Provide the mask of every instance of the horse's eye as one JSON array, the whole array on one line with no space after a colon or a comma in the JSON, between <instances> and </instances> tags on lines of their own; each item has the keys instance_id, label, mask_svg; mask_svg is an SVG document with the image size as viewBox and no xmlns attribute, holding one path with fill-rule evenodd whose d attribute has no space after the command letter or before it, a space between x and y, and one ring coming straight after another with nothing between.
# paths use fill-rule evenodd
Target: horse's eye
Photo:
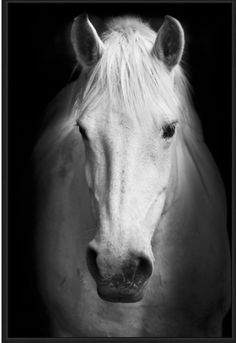
<instances>
[{"instance_id":1,"label":"horse's eye","mask_svg":"<svg viewBox=\"0 0 236 343\"><path fill-rule=\"evenodd\" d=\"M171 138L174 134L175 133L175 129L176 123L170 123L172 124L167 124L163 127L162 131L163 129L162 137L165 139Z\"/></svg>"},{"instance_id":2,"label":"horse's eye","mask_svg":"<svg viewBox=\"0 0 236 343\"><path fill-rule=\"evenodd\" d=\"M79 128L80 134L81 132L82 137L84 140L88 140L88 137L85 129L77 123L77 125Z\"/></svg>"}]
</instances>

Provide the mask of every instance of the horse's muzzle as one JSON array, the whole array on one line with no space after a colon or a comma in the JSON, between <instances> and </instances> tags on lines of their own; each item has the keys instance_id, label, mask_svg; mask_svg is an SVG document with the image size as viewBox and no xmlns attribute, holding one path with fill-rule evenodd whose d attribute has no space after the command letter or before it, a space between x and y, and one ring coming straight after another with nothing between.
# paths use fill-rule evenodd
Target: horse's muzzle
<instances>
[{"instance_id":1,"label":"horse's muzzle","mask_svg":"<svg viewBox=\"0 0 236 343\"><path fill-rule=\"evenodd\" d=\"M152 273L152 264L148 258L134 256L125 261L123 261L122 266L119 271L119 273L115 273L106 275L101 275L99 267L97 263L97 253L93 248L89 248L87 253L87 257L88 267L92 276L95 280L97 284L97 288L98 294L103 300L114 302L135 302L139 301L143 298L144 290L148 280Z\"/></svg>"}]
</instances>

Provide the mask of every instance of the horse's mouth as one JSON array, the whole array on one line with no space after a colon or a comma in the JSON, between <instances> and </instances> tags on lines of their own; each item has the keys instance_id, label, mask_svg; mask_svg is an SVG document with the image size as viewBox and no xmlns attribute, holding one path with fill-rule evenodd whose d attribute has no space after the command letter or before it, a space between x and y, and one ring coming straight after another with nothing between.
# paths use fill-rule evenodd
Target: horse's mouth
<instances>
[{"instance_id":1,"label":"horse's mouth","mask_svg":"<svg viewBox=\"0 0 236 343\"><path fill-rule=\"evenodd\" d=\"M114 288L107 286L98 286L97 289L98 294L102 300L103 300L111 302L130 303L138 302L138 301L142 300L144 294L144 290L143 288L139 289L135 288L124 288L118 289L120 288Z\"/></svg>"}]
</instances>

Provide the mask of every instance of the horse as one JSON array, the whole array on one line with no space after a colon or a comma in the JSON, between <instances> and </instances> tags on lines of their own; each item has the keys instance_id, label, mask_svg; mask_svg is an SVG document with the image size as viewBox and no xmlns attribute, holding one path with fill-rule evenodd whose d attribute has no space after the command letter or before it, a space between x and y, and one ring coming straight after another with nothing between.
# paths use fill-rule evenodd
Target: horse
<instances>
[{"instance_id":1,"label":"horse","mask_svg":"<svg viewBox=\"0 0 236 343\"><path fill-rule=\"evenodd\" d=\"M230 255L226 224L226 201L223 183L216 165L204 141L201 125L192 103L189 84L181 64L185 43L185 33L179 21L171 16L166 15L157 33L141 18L129 16L118 17L108 20L105 32L99 35L86 14L82 14L75 18L71 26L71 41L76 62L80 70L78 78L67 85L55 99L49 110L50 119L35 148L35 161L38 193L36 251L39 286L50 316L52 337L220 337L222 333L222 322L230 306Z\"/></svg>"}]
</instances>

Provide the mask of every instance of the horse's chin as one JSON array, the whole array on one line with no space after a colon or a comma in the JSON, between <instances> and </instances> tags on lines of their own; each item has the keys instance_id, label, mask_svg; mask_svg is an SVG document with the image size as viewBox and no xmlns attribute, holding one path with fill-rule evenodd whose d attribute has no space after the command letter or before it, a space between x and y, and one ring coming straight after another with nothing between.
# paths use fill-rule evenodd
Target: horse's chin
<instances>
[{"instance_id":1,"label":"horse's chin","mask_svg":"<svg viewBox=\"0 0 236 343\"><path fill-rule=\"evenodd\" d=\"M103 300L111 302L128 303L132 303L136 302L141 301L144 295L144 293L143 289L134 290L124 289L115 289L108 287L98 287L97 290L99 297Z\"/></svg>"}]
</instances>

